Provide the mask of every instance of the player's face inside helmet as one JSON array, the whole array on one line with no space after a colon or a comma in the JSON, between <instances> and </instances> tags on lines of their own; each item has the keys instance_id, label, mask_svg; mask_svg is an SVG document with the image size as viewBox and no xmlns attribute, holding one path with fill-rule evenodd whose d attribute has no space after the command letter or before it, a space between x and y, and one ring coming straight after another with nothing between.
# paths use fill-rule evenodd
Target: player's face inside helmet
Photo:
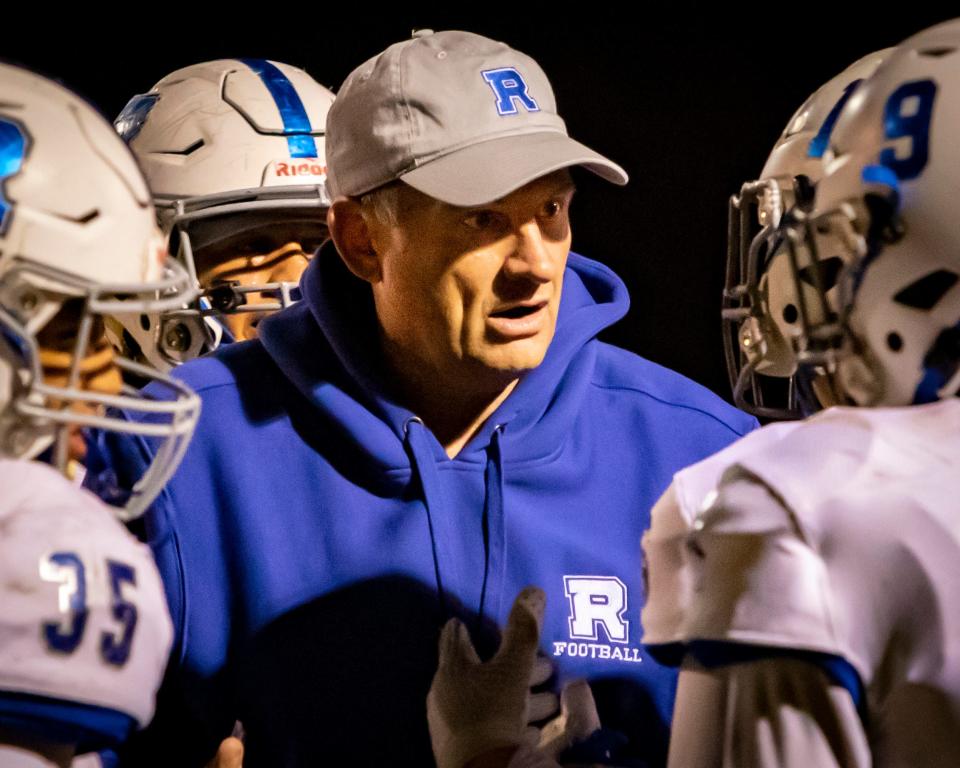
<instances>
[{"instance_id":1,"label":"player's face inside helmet","mask_svg":"<svg viewBox=\"0 0 960 768\"><path fill-rule=\"evenodd\" d=\"M444 203L403 186L396 225L389 225L367 216L371 242L379 261L373 284L376 307L389 355L429 377L437 377L467 391L495 389L541 363L555 332L563 275L571 241L569 207L574 189L569 173L564 170L542 177L495 202L474 208L460 208Z\"/></svg>"},{"instance_id":2,"label":"player's face inside helmet","mask_svg":"<svg viewBox=\"0 0 960 768\"><path fill-rule=\"evenodd\" d=\"M257 325L265 317L299 298L298 281L320 243L315 234L296 224L278 224L272 227L227 237L192 251L198 280L213 310L219 312L220 319L237 341L252 339L257 335Z\"/></svg>"},{"instance_id":3,"label":"player's face inside helmet","mask_svg":"<svg viewBox=\"0 0 960 768\"><path fill-rule=\"evenodd\" d=\"M73 299L64 303L60 310L36 336L44 385L64 389L72 386L78 390L117 396L122 390L122 375L116 361L116 354L106 335L102 318L95 316L84 344L86 350L81 360L74 360L78 342L78 331L82 326L83 300ZM72 423L68 428L68 456L71 461L82 463L86 456L87 449L80 427ZM104 406L84 401L58 403L54 400L50 403L55 407L60 406L78 414L101 415L106 411Z\"/></svg>"}]
</instances>

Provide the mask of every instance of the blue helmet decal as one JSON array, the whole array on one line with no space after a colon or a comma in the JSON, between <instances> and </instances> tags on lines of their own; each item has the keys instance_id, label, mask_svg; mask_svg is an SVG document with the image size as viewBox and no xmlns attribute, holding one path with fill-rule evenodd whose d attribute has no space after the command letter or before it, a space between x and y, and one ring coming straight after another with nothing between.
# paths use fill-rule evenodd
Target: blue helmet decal
<instances>
[{"instance_id":1,"label":"blue helmet decal","mask_svg":"<svg viewBox=\"0 0 960 768\"><path fill-rule=\"evenodd\" d=\"M4 233L8 227L14 205L5 197L5 184L7 179L19 173L22 168L27 148L27 135L18 123L11 120L0 117L0 234Z\"/></svg>"},{"instance_id":2,"label":"blue helmet decal","mask_svg":"<svg viewBox=\"0 0 960 768\"><path fill-rule=\"evenodd\" d=\"M158 94L150 93L146 94L138 94L131 98L114 122L114 126L121 138L128 144L135 139L141 130L150 112L160 98Z\"/></svg>"},{"instance_id":3,"label":"blue helmet decal","mask_svg":"<svg viewBox=\"0 0 960 768\"><path fill-rule=\"evenodd\" d=\"M278 67L265 59L243 58L241 61L258 75L270 93L278 109L283 125L283 133L286 137L291 158L317 158L318 154L315 140L311 134L313 130L307 112L294 86Z\"/></svg>"},{"instance_id":4,"label":"blue helmet decal","mask_svg":"<svg viewBox=\"0 0 960 768\"><path fill-rule=\"evenodd\" d=\"M857 79L848 84L845 88L841 96L831 109L814 138L810 141L807 156L814 158L822 158L829 144L829 139L835 124L845 104L862 81L862 79Z\"/></svg>"},{"instance_id":5,"label":"blue helmet decal","mask_svg":"<svg viewBox=\"0 0 960 768\"><path fill-rule=\"evenodd\" d=\"M504 116L518 114L518 106L523 106L527 112L537 112L541 110L538 105L528 92L528 86L520 73L515 68L505 67L496 69L482 71L481 75L493 91L496 97L496 107L499 115Z\"/></svg>"},{"instance_id":6,"label":"blue helmet decal","mask_svg":"<svg viewBox=\"0 0 960 768\"><path fill-rule=\"evenodd\" d=\"M895 202L899 202L900 190L899 178L896 173L886 165L870 164L863 167L861 171L861 179L864 183L882 185L889 188L890 192L893 196Z\"/></svg>"},{"instance_id":7,"label":"blue helmet decal","mask_svg":"<svg viewBox=\"0 0 960 768\"><path fill-rule=\"evenodd\" d=\"M892 169L902 181L913 179L920 175L928 161L930 128L937 88L934 80L926 79L903 83L892 92L884 108L884 123L885 137L890 140L909 138L909 154L904 155L889 147L881 150L879 162Z\"/></svg>"}]
</instances>

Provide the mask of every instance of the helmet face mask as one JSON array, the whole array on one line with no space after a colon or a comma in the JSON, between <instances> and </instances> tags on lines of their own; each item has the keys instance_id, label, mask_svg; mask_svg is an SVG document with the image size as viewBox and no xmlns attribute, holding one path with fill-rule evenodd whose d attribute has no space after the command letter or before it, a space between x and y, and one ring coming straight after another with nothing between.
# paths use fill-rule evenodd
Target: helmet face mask
<instances>
[{"instance_id":1,"label":"helmet face mask","mask_svg":"<svg viewBox=\"0 0 960 768\"><path fill-rule=\"evenodd\" d=\"M16 145L19 161L4 181L5 224L0 236L0 456L29 459L51 450L54 465L67 469L70 438L86 426L158 439L156 459L125 493L118 516L127 519L142 513L174 470L192 432L199 410L199 400L186 386L111 353L102 342L107 315L161 313L191 300L194 294L186 271L168 260L143 181L130 154L105 121L84 101L52 82L15 67L0 65L6 103L0 107L0 123L8 123L5 107L16 113L25 142ZM157 384L167 398L162 400L122 384L119 373L129 371ZM111 413L114 408L149 421L131 421Z\"/></svg>"},{"instance_id":2,"label":"helmet face mask","mask_svg":"<svg viewBox=\"0 0 960 768\"><path fill-rule=\"evenodd\" d=\"M798 224L811 209L815 186L822 173L822 154L839 113L862 80L874 70L890 51L884 50L862 58L813 94L790 120L764 166L759 180L745 183L739 194L731 197L729 206L727 267L722 312L726 363L736 406L765 419L797 419L808 414L802 398L798 397L797 364L797 342L801 308L820 307L820 314L825 314L827 305L816 294L813 280L822 276L833 284L839 270L838 260L829 256L827 265L800 264L797 259ZM794 271L799 276L797 281L782 279Z\"/></svg>"}]
</instances>

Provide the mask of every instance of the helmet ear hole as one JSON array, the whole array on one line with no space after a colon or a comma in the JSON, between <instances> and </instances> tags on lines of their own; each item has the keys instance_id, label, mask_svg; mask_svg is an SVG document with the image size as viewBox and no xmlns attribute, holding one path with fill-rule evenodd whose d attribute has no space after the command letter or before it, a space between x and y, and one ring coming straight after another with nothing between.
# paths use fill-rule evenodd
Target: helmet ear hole
<instances>
[{"instance_id":1,"label":"helmet ear hole","mask_svg":"<svg viewBox=\"0 0 960 768\"><path fill-rule=\"evenodd\" d=\"M900 352L903 347L903 340L899 333L891 332L886 336L886 342L889 349L894 352Z\"/></svg>"},{"instance_id":2,"label":"helmet ear hole","mask_svg":"<svg viewBox=\"0 0 960 768\"><path fill-rule=\"evenodd\" d=\"M130 357L134 358L138 358L143 355L140 345L130 333L125 329L123 329L122 337L124 346L126 349Z\"/></svg>"},{"instance_id":3,"label":"helmet ear hole","mask_svg":"<svg viewBox=\"0 0 960 768\"><path fill-rule=\"evenodd\" d=\"M139 318L139 323L142 330L146 332L150 330L150 321L149 316L145 314L141 314Z\"/></svg>"},{"instance_id":4,"label":"helmet ear hole","mask_svg":"<svg viewBox=\"0 0 960 768\"><path fill-rule=\"evenodd\" d=\"M815 189L812 180L805 174L801 174L794 177L794 187L797 204L803 209L808 209L813 203Z\"/></svg>"},{"instance_id":5,"label":"helmet ear hole","mask_svg":"<svg viewBox=\"0 0 960 768\"><path fill-rule=\"evenodd\" d=\"M785 305L782 312L783 320L789 324L795 324L799 318L799 313L797 307L792 303Z\"/></svg>"}]
</instances>

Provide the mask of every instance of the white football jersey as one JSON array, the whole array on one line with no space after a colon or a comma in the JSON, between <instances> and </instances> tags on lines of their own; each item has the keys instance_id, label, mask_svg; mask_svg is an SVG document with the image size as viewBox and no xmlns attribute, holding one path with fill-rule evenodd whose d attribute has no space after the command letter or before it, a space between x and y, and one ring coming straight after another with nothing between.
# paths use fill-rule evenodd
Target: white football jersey
<instances>
[{"instance_id":1,"label":"white football jersey","mask_svg":"<svg viewBox=\"0 0 960 768\"><path fill-rule=\"evenodd\" d=\"M156 695L171 647L172 627L161 582L149 548L138 542L94 495L76 487L51 468L36 462L0 460L0 711L0 724L10 730L25 722L54 734L77 733L90 746L120 738L133 726L144 726L152 719Z\"/></svg>"},{"instance_id":2,"label":"white football jersey","mask_svg":"<svg viewBox=\"0 0 960 768\"><path fill-rule=\"evenodd\" d=\"M776 424L752 433L724 451L677 474L672 485L657 504L644 543L648 581L648 601L643 611L644 641L655 646L713 641L828 654L845 659L857 672L866 694L867 730L876 764L924 764L960 761L960 529L960 400L953 399L926 405L892 409L833 408L803 422ZM747 486L764 489L764 493L742 493Z\"/></svg>"}]
</instances>

